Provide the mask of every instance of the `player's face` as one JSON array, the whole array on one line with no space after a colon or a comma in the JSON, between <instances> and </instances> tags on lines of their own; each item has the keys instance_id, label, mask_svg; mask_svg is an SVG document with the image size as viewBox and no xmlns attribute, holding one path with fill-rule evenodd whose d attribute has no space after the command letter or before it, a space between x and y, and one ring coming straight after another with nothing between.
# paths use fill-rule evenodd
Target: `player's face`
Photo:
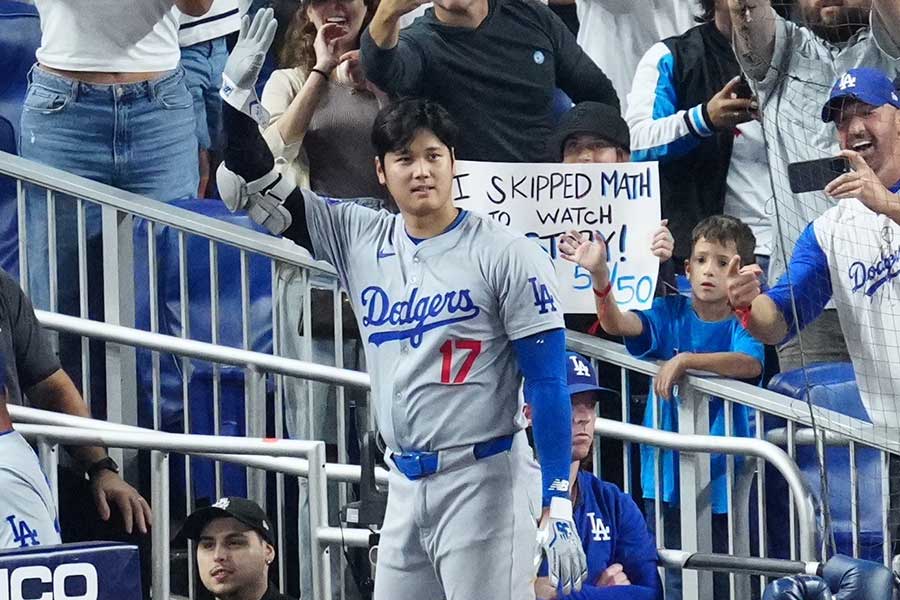
<instances>
[{"instance_id":1,"label":"player's face","mask_svg":"<svg viewBox=\"0 0 900 600\"><path fill-rule=\"evenodd\" d=\"M868 25L871 6L871 0L799 0L798 4L801 12L802 23L806 25L822 38L835 43L847 41L860 27Z\"/></svg>"},{"instance_id":2,"label":"player's face","mask_svg":"<svg viewBox=\"0 0 900 600\"><path fill-rule=\"evenodd\" d=\"M572 396L572 461L580 461L587 457L589 453L594 440L594 423L596 416L594 406L595 395L592 391L578 393Z\"/></svg>"},{"instance_id":3,"label":"player's face","mask_svg":"<svg viewBox=\"0 0 900 600\"><path fill-rule=\"evenodd\" d=\"M601 137L591 134L574 134L566 139L563 150L563 163L611 163L626 162L631 159L627 152Z\"/></svg>"},{"instance_id":4,"label":"player's face","mask_svg":"<svg viewBox=\"0 0 900 600\"><path fill-rule=\"evenodd\" d=\"M455 163L452 151L430 130L419 130L406 148L395 152L389 152L385 155L383 163L376 159L376 171L380 182L385 185L403 214L420 218L441 214L452 207L451 188L455 171Z\"/></svg>"},{"instance_id":5,"label":"player's face","mask_svg":"<svg viewBox=\"0 0 900 600\"><path fill-rule=\"evenodd\" d=\"M686 272L690 281L695 302L713 304L727 301L727 295L726 284L728 265L731 259L737 252L736 244L732 241L724 245L720 243L700 238L694 246L691 257L686 263Z\"/></svg>"},{"instance_id":6,"label":"player's face","mask_svg":"<svg viewBox=\"0 0 900 600\"><path fill-rule=\"evenodd\" d=\"M366 11L366 7L363 0L312 0L306 10L307 17L313 24L317 30L327 23L334 23L346 30L348 38L354 38L359 34Z\"/></svg>"},{"instance_id":7,"label":"player's face","mask_svg":"<svg viewBox=\"0 0 900 600\"><path fill-rule=\"evenodd\" d=\"M264 592L267 585L268 565L274 558L274 548L264 541L259 534L234 518L227 517L213 520L203 530L197 544L197 562L202 584L214 595L220 598L229 596L241 597L245 591L252 593L258 590Z\"/></svg>"},{"instance_id":8,"label":"player's face","mask_svg":"<svg viewBox=\"0 0 900 600\"><path fill-rule=\"evenodd\" d=\"M888 105L877 107L854 100L849 100L843 104L835 120L841 148L857 151L886 187L892 187L900 178L900 110Z\"/></svg>"}]
</instances>

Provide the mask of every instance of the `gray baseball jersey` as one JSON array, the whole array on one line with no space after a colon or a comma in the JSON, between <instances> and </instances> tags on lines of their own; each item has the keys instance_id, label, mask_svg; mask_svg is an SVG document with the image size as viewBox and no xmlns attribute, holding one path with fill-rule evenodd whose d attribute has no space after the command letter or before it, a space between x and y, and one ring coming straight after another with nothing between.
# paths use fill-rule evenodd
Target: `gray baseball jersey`
<instances>
[{"instance_id":1,"label":"gray baseball jersey","mask_svg":"<svg viewBox=\"0 0 900 600\"><path fill-rule=\"evenodd\" d=\"M561 307L557 302L556 278L550 258L538 244L476 214L463 212L444 234L417 243L408 236L401 216L325 199L303 189L307 221L315 257L333 264L353 305L366 348L376 421L388 447L395 451L433 451L477 443L515 432L523 427L518 393L521 377L511 341L564 326Z\"/></svg>"},{"instance_id":2,"label":"gray baseball jersey","mask_svg":"<svg viewBox=\"0 0 900 600\"><path fill-rule=\"evenodd\" d=\"M0 454L3 458L0 467L0 488L3 492L0 496L0 549L12 549L43 545L61 544L55 505L50 489L35 452L20 434L11 429L0 434Z\"/></svg>"}]
</instances>

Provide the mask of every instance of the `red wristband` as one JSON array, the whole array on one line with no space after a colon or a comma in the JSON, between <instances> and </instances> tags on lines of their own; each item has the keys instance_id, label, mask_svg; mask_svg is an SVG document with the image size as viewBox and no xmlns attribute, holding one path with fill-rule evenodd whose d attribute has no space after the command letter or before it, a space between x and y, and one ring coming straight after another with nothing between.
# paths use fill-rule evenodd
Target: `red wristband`
<instances>
[{"instance_id":1,"label":"red wristband","mask_svg":"<svg viewBox=\"0 0 900 600\"><path fill-rule=\"evenodd\" d=\"M748 305L747 307L733 309L734 313L743 327L746 329L749 327L751 315L751 306Z\"/></svg>"},{"instance_id":2,"label":"red wristband","mask_svg":"<svg viewBox=\"0 0 900 600\"><path fill-rule=\"evenodd\" d=\"M611 293L612 289L611 281L608 281L607 285L603 291L599 291L595 288L592 288L594 295L598 298L602 300L604 299Z\"/></svg>"}]
</instances>

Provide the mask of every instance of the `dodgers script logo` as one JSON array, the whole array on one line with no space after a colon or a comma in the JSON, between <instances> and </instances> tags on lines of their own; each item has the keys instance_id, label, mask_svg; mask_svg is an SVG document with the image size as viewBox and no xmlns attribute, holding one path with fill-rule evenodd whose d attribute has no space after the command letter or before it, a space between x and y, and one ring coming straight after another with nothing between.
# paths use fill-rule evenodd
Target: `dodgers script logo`
<instances>
[{"instance_id":1,"label":"dodgers script logo","mask_svg":"<svg viewBox=\"0 0 900 600\"><path fill-rule=\"evenodd\" d=\"M424 334L428 331L456 323L473 319L480 314L480 309L472 300L469 289L463 289L430 296L419 296L419 288L414 288L408 299L393 302L386 291L378 286L369 286L360 293L361 304L367 311L362 321L365 327L381 327L389 324L389 329L372 333L367 340L377 346L389 341L409 339L412 347L416 348L421 345Z\"/></svg>"},{"instance_id":2,"label":"dodgers script logo","mask_svg":"<svg viewBox=\"0 0 900 600\"><path fill-rule=\"evenodd\" d=\"M866 296L872 297L882 286L900 275L900 245L889 254L883 254L872 264L868 266L861 261L853 262L849 268L848 275L853 284L852 291L856 292L862 290Z\"/></svg>"}]
</instances>

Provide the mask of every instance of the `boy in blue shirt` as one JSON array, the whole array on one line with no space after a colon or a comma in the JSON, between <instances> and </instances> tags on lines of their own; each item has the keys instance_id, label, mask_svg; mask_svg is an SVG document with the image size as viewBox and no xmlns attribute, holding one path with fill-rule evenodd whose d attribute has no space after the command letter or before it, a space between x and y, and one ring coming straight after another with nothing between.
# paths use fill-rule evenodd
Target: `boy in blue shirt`
<instances>
[{"instance_id":1,"label":"boy in blue shirt","mask_svg":"<svg viewBox=\"0 0 900 600\"><path fill-rule=\"evenodd\" d=\"M572 461L570 469L570 495L573 506L573 517L587 560L588 576L580 591L561 596L550 586L548 577L539 577L535 585L536 596L540 600L562 598L569 600L662 600L662 586L657 569L658 557L655 542L636 503L615 485L601 480L590 471L582 469L585 459L591 455L594 439L595 405L602 396L617 395L614 391L598 386L596 374L589 360L573 351L567 354L567 383L572 402ZM546 575L546 565L542 565L540 573Z\"/></svg>"},{"instance_id":2,"label":"boy in blue shirt","mask_svg":"<svg viewBox=\"0 0 900 600\"><path fill-rule=\"evenodd\" d=\"M677 383L689 369L708 371L729 378L758 380L762 372L764 349L741 325L728 302L726 283L731 256L739 255L744 266L754 262L755 238L747 225L732 217L717 215L703 220L692 231L692 255L685 263L685 270L691 284L691 298L678 295L657 298L649 311L620 311L612 291L605 245L582 238L580 233L573 231L563 236L559 248L563 257L582 266L592 273L599 321L607 334L624 336L627 349L635 356L663 361L650 393L644 419L644 426L654 427L655 406L660 406L659 426L662 430L677 431ZM663 479L661 485L666 547L673 548L680 546L680 527L677 452L660 451ZM711 465L713 529L713 551L728 552L726 463L724 455L713 455ZM655 449L642 446L642 487L648 524L653 528L656 472ZM725 417L722 400L712 399L709 408L711 435L725 435ZM733 436L749 436L749 412L745 407L733 405ZM666 597L670 600L680 600L680 572L672 571L666 577ZM715 599L726 598L728 594L728 577L715 577Z\"/></svg>"}]
</instances>

